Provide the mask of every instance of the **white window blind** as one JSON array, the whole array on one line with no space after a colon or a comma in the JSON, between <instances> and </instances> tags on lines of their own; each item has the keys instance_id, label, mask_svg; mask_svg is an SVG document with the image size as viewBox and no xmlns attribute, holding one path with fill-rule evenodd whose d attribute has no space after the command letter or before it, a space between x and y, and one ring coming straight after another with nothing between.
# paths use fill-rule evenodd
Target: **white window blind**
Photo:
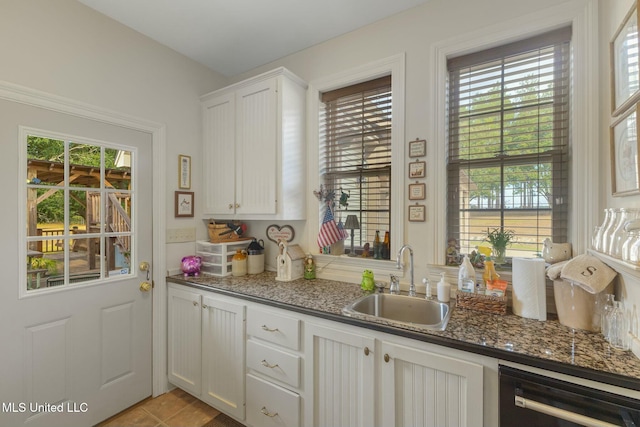
<instances>
[{"instance_id":1,"label":"white window blind","mask_svg":"<svg viewBox=\"0 0 640 427\"><path fill-rule=\"evenodd\" d=\"M375 235L375 231L379 229L382 239L385 231L390 230L391 212L390 200L391 186L391 122L392 112L391 77L388 76L321 94L320 123L320 169L321 181L326 188L335 191L338 199L342 191L348 195L348 206L339 206L336 199L335 221L340 219L344 222L348 214L357 214L361 229L355 231L355 245L360 248L367 242L372 243Z\"/></svg>"},{"instance_id":2,"label":"white window blind","mask_svg":"<svg viewBox=\"0 0 640 427\"><path fill-rule=\"evenodd\" d=\"M569 158L568 154L571 77L570 69L571 57L570 44L571 28L564 28L536 37L485 51L448 60L449 80L448 202L447 222L449 239L457 239L463 253L470 253L485 240L488 229L503 228L515 231L516 240L508 249L507 256L533 257L541 251L542 242L547 236L560 243L567 240Z\"/></svg>"}]
</instances>

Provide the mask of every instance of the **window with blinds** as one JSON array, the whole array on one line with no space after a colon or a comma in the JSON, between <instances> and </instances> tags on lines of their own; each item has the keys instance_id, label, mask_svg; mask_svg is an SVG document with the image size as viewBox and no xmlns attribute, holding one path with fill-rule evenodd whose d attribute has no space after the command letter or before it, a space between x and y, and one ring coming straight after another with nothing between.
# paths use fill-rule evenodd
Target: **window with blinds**
<instances>
[{"instance_id":1,"label":"window with blinds","mask_svg":"<svg viewBox=\"0 0 640 427\"><path fill-rule=\"evenodd\" d=\"M470 253L485 240L488 231L496 228L515 231L515 241L507 249L507 257L533 257L541 252L543 240L548 237L557 242L567 242L569 158L568 154L571 75L570 68L570 46L571 28L564 28L529 39L448 60L449 82L449 131L447 169L448 179L447 226L448 239L457 239L461 253Z\"/></svg>"},{"instance_id":2,"label":"window with blinds","mask_svg":"<svg viewBox=\"0 0 640 427\"><path fill-rule=\"evenodd\" d=\"M356 214L361 228L355 231L354 242L356 247L361 247L368 242L372 245L376 230L380 230L381 240L386 230L390 230L391 212L391 126L392 110L391 75L373 80L321 94L320 125L320 169L321 181L326 189L335 191L337 199L343 192L348 195L347 206L343 206L336 201L335 219L345 221L348 214Z\"/></svg>"}]
</instances>

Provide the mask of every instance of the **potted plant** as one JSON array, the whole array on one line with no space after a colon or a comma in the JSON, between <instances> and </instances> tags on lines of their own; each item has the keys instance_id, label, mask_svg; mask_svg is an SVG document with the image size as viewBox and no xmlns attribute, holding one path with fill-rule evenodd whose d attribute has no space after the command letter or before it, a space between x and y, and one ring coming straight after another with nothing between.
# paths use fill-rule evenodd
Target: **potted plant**
<instances>
[{"instance_id":1,"label":"potted plant","mask_svg":"<svg viewBox=\"0 0 640 427\"><path fill-rule=\"evenodd\" d=\"M516 233L512 230L508 230L501 227L491 230L487 229L487 236L486 240L491 244L493 252L493 261L498 265L504 264L506 261L506 248L514 239Z\"/></svg>"}]
</instances>

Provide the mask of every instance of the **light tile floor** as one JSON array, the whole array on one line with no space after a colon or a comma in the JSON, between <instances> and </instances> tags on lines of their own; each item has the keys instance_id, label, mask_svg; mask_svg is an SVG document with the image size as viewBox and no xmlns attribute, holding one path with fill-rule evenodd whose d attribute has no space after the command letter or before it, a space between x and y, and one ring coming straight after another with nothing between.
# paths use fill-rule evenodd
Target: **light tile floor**
<instances>
[{"instance_id":1,"label":"light tile floor","mask_svg":"<svg viewBox=\"0 0 640 427\"><path fill-rule=\"evenodd\" d=\"M185 392L177 388L154 399L147 399L132 407L101 423L96 427L201 427L207 424L215 417L221 413Z\"/></svg>"}]
</instances>

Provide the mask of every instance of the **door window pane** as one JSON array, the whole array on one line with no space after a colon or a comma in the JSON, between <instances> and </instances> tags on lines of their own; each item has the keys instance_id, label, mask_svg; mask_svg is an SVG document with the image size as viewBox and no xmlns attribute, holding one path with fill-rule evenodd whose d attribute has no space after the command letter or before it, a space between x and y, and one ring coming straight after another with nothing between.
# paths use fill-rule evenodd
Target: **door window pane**
<instances>
[{"instance_id":1,"label":"door window pane","mask_svg":"<svg viewBox=\"0 0 640 427\"><path fill-rule=\"evenodd\" d=\"M29 291L60 286L61 288L131 273L130 269L132 241L132 225L131 220L133 188L131 184L133 151L69 139L51 138L41 135L27 135L26 140L27 159L26 202L26 252L27 268L26 287Z\"/></svg>"}]
</instances>

